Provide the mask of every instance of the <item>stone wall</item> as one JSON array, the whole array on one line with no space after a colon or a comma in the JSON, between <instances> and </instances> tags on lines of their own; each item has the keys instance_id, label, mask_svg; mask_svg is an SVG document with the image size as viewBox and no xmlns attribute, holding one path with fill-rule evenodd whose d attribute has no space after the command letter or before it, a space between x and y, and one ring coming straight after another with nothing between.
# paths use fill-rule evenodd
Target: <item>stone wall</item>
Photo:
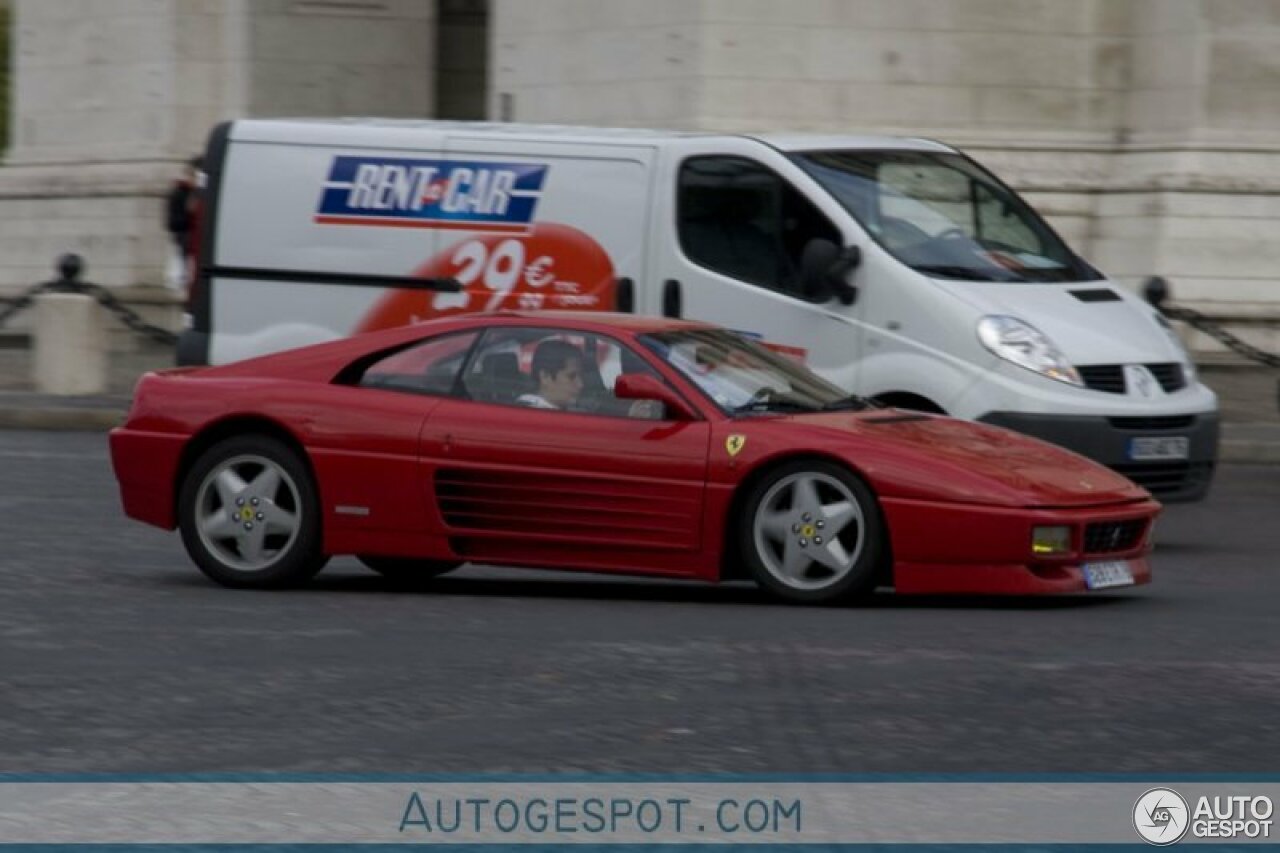
<instances>
[{"instance_id":1,"label":"stone wall","mask_svg":"<svg viewBox=\"0 0 1280 853\"><path fill-rule=\"evenodd\" d=\"M516 120L701 128L728 131L784 129L930 136L959 145L1027 195L1078 250L1119 281L1132 286L1154 273L1170 278L1178 299L1248 327L1280 319L1280 143L1280 3L1275 0L788 0L694 0L632 4L622 0L495 0L492 15L496 51L491 111L512 102Z\"/></svg>"},{"instance_id":2,"label":"stone wall","mask_svg":"<svg viewBox=\"0 0 1280 853\"><path fill-rule=\"evenodd\" d=\"M494 0L490 13L492 54L490 116L511 121L541 121L622 126L693 127L705 121L699 101L703 89L701 59L705 29L701 0L532 0Z\"/></svg>"},{"instance_id":3,"label":"stone wall","mask_svg":"<svg viewBox=\"0 0 1280 853\"><path fill-rule=\"evenodd\" d=\"M711 129L897 133L941 138L959 145L1028 195L1082 253L1124 284L1162 273L1181 300L1247 324L1280 316L1280 124L1280 0L489 0L488 115L508 120ZM471 110L482 76L475 64L482 33L464 20L471 0L445 0L449 33L436 31L437 0L15 0L13 138L0 181L0 295L45 276L59 251L81 251L95 280L118 285L159 282L166 247L159 202L168 183L218 120L245 115L343 115L425 116ZM438 68L459 82L436 95Z\"/></svg>"},{"instance_id":4,"label":"stone wall","mask_svg":"<svg viewBox=\"0 0 1280 853\"><path fill-rule=\"evenodd\" d=\"M249 74L247 114L255 116L369 116L424 118L434 115L435 2L419 0L252 0L249 18Z\"/></svg>"},{"instance_id":5,"label":"stone wall","mask_svg":"<svg viewBox=\"0 0 1280 853\"><path fill-rule=\"evenodd\" d=\"M162 216L164 194L186 160L203 149L209 129L219 121L240 116L373 114L391 116L430 116L433 105L434 3L403 0L16 0L12 145L0 170L0 296L50 278L55 257L70 250L84 255L90 280L111 286L161 286L168 244Z\"/></svg>"}]
</instances>

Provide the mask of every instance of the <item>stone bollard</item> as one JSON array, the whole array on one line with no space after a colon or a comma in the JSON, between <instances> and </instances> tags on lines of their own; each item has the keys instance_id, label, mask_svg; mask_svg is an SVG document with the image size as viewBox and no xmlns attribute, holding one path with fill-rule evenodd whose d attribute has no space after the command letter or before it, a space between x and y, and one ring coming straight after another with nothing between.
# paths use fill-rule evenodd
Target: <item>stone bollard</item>
<instances>
[{"instance_id":1,"label":"stone bollard","mask_svg":"<svg viewBox=\"0 0 1280 853\"><path fill-rule=\"evenodd\" d=\"M38 392L57 395L89 395L106 393L107 388L107 361L106 330L98 303L91 296L77 293L43 293L35 298L33 370L34 385Z\"/></svg>"}]
</instances>

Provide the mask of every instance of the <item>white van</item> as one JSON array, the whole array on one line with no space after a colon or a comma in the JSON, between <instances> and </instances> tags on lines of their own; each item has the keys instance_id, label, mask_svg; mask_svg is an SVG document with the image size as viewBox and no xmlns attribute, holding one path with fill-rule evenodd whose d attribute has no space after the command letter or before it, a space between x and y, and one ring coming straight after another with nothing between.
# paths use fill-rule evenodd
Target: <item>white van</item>
<instances>
[{"instance_id":1,"label":"white van","mask_svg":"<svg viewBox=\"0 0 1280 853\"><path fill-rule=\"evenodd\" d=\"M1073 253L1038 214L991 173L952 148L929 140L846 136L733 135L452 122L360 120L244 120L217 126L204 159L208 177L190 328L179 341L180 364L221 363L289 347L458 312L541 308L628 311L703 319L749 334L803 361L849 391L895 404L1001 425L1053 441L1114 467L1167 501L1201 499L1209 487L1216 457L1218 420L1216 395L1198 382L1188 355L1161 316Z\"/></svg>"}]
</instances>

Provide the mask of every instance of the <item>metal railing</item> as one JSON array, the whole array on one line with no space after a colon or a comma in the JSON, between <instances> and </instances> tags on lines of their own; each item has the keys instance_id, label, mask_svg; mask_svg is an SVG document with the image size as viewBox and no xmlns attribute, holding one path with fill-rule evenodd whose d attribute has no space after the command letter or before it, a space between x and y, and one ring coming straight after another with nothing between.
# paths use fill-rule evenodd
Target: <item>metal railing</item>
<instances>
[{"instance_id":1,"label":"metal railing","mask_svg":"<svg viewBox=\"0 0 1280 853\"><path fill-rule=\"evenodd\" d=\"M1280 356L1264 351L1233 334L1194 309L1166 304L1171 294L1167 280L1159 276L1153 276L1144 283L1143 294L1147 301L1166 318L1180 321L1214 339L1232 351L1250 360L1268 367L1280 368Z\"/></svg>"},{"instance_id":2,"label":"metal railing","mask_svg":"<svg viewBox=\"0 0 1280 853\"><path fill-rule=\"evenodd\" d=\"M145 321L142 316L119 300L107 287L80 280L84 267L81 257L75 254L67 254L59 258L57 266L58 278L32 286L18 296L8 300L9 304L0 311L0 328L4 327L10 318L34 304L36 297L43 293L71 293L91 296L104 308L116 316L125 327L155 342L171 346L177 343L177 334L172 331Z\"/></svg>"}]
</instances>

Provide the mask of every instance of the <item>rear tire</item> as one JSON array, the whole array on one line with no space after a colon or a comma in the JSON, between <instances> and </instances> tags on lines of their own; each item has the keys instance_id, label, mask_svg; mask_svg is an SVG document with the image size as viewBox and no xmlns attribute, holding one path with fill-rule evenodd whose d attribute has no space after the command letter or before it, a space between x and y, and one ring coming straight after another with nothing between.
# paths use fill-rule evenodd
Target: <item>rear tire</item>
<instances>
[{"instance_id":1,"label":"rear tire","mask_svg":"<svg viewBox=\"0 0 1280 853\"><path fill-rule=\"evenodd\" d=\"M868 592L875 587L887 547L882 514L872 490L847 468L833 463L803 459L780 467L761 480L748 496L739 533L740 548L751 574L762 587L785 601L796 603L829 603Z\"/></svg>"},{"instance_id":2,"label":"rear tire","mask_svg":"<svg viewBox=\"0 0 1280 853\"><path fill-rule=\"evenodd\" d=\"M357 555L357 559L366 566L397 585L413 585L422 583L447 573L463 565L462 561L430 560L414 558L402 558L371 555Z\"/></svg>"},{"instance_id":3,"label":"rear tire","mask_svg":"<svg viewBox=\"0 0 1280 853\"><path fill-rule=\"evenodd\" d=\"M296 585L313 577L329 559L323 554L319 500L311 472L298 453L277 439L263 435L241 435L221 441L201 454L182 482L178 504L178 521L184 546L199 569L213 580L228 587L269 588Z\"/></svg>"}]
</instances>

